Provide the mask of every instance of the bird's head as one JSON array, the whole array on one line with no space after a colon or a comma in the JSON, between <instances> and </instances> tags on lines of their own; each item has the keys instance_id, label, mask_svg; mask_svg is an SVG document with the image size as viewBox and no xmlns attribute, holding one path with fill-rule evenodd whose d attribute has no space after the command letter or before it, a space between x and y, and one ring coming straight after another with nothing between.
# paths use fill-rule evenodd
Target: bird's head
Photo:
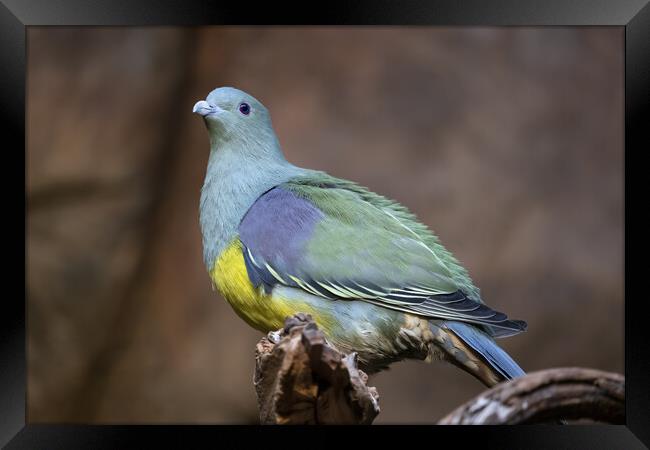
<instances>
[{"instance_id":1,"label":"bird's head","mask_svg":"<svg viewBox=\"0 0 650 450\"><path fill-rule=\"evenodd\" d=\"M210 136L212 147L217 147L221 144L228 142L240 144L276 144L277 142L268 111L262 103L247 93L231 87L222 87L212 90L205 100L198 101L193 108L193 112L203 117Z\"/></svg>"}]
</instances>

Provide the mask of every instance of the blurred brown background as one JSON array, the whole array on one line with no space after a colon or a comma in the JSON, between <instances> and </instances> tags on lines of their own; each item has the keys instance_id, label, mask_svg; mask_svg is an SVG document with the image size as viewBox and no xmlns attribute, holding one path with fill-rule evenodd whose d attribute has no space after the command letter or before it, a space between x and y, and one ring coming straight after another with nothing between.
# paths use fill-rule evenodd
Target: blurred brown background
<instances>
[{"instance_id":1,"label":"blurred brown background","mask_svg":"<svg viewBox=\"0 0 650 450\"><path fill-rule=\"evenodd\" d=\"M215 87L229 85L248 91L268 106L288 160L358 182L409 206L468 268L488 305L529 322L529 332L499 342L529 371L556 366L584 366L623 372L623 28L213 28L30 28L28 35L27 268L28 302L28 421L33 422L126 422L258 423L253 385L254 345L261 336L242 322L213 290L202 262L198 203L208 155L208 142L202 119L190 113L194 103ZM370 380L380 390L382 411L376 423L432 423L483 389L477 381L450 365L403 362Z\"/></svg>"}]
</instances>

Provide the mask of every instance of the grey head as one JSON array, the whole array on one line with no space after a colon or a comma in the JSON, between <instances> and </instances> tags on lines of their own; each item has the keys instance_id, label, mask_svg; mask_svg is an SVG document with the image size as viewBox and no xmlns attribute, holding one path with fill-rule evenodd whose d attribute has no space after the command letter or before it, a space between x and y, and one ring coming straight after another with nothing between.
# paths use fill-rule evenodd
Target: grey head
<instances>
[{"instance_id":1,"label":"grey head","mask_svg":"<svg viewBox=\"0 0 650 450\"><path fill-rule=\"evenodd\" d=\"M243 91L230 87L221 87L212 91L205 100L197 101L192 111L202 117L208 131L210 143L210 153L200 203L200 221L203 237L204 258L206 267L210 270L217 256L232 240L237 232L237 228L243 216L257 198L269 189L307 171L286 162L273 128L268 110L260 101Z\"/></svg>"},{"instance_id":2,"label":"grey head","mask_svg":"<svg viewBox=\"0 0 650 450\"><path fill-rule=\"evenodd\" d=\"M206 126L209 134L211 150L216 150L221 147L232 147L237 149L241 156L263 156L268 153L278 154L280 147L276 135L273 129L269 112L265 106L257 99L243 91L230 87L221 87L211 91L205 100L198 101L194 106L193 112L203 117Z\"/></svg>"}]
</instances>

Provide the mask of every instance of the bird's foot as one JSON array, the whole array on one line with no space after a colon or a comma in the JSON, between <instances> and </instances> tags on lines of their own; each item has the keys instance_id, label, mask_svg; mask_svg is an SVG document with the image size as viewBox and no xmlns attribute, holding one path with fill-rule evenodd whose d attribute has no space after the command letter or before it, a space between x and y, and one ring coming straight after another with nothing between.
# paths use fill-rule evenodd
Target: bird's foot
<instances>
[{"instance_id":1,"label":"bird's foot","mask_svg":"<svg viewBox=\"0 0 650 450\"><path fill-rule=\"evenodd\" d=\"M290 332L289 331L293 328L297 326L303 326L311 322L314 323L311 315L304 313L298 313L294 315L285 319L285 322L283 331L285 334Z\"/></svg>"},{"instance_id":2,"label":"bird's foot","mask_svg":"<svg viewBox=\"0 0 650 450\"><path fill-rule=\"evenodd\" d=\"M272 331L267 334L267 340L272 343L277 345L280 341L281 340L281 336L280 332L276 331Z\"/></svg>"}]
</instances>

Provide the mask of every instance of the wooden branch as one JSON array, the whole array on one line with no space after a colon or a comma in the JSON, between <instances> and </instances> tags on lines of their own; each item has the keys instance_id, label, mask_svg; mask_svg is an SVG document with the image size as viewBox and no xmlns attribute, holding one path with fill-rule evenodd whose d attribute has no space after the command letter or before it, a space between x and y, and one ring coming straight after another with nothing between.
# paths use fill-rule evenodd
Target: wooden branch
<instances>
[{"instance_id":1,"label":"wooden branch","mask_svg":"<svg viewBox=\"0 0 650 450\"><path fill-rule=\"evenodd\" d=\"M366 386L368 376L357 368L356 354L343 355L329 343L308 314L298 314L286 320L283 329L270 333L257 344L256 353L255 383L261 424L371 424L379 412L378 394L375 388ZM585 368L556 368L531 373L519 378L498 384L456 409L437 423L442 424L506 424L563 423L567 420L589 420L623 425L625 408L624 402L625 380L622 375Z\"/></svg>"},{"instance_id":2,"label":"wooden branch","mask_svg":"<svg viewBox=\"0 0 650 450\"><path fill-rule=\"evenodd\" d=\"M271 332L256 345L256 363L254 383L257 395L261 424L370 424L379 413L378 394L375 388L366 386L367 375L357 368L356 354L343 355L329 343L308 314L298 314L285 320L285 327L277 332Z\"/></svg>"},{"instance_id":3,"label":"wooden branch","mask_svg":"<svg viewBox=\"0 0 650 450\"><path fill-rule=\"evenodd\" d=\"M437 423L442 424L526 424L570 420L589 419L594 421L618 424L624 424L625 405L624 403L625 381L622 375L584 368L557 368L530 373L525 376L500 384L486 391L458 408Z\"/></svg>"}]
</instances>

